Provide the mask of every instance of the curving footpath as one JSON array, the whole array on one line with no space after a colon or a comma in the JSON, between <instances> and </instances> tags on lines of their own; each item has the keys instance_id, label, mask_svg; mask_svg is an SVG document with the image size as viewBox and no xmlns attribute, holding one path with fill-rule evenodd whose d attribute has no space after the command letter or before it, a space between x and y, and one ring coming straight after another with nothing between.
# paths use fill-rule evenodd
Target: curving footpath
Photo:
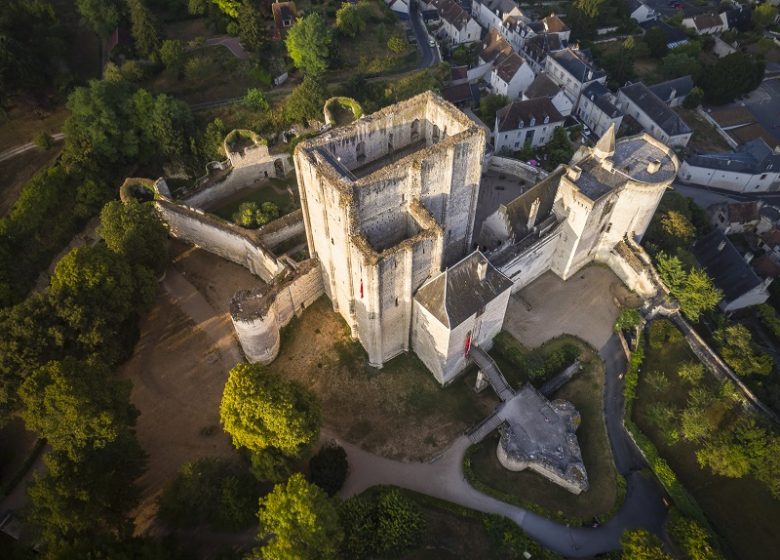
<instances>
[{"instance_id":1,"label":"curving footpath","mask_svg":"<svg viewBox=\"0 0 780 560\"><path fill-rule=\"evenodd\" d=\"M399 486L483 512L501 515L513 520L530 536L551 550L565 557L579 558L592 556L619 548L619 540L624 530L641 527L660 535L667 511L662 501L664 493L656 479L639 473L646 463L629 438L622 424L623 402L622 384L619 375L625 371L627 363L617 337L613 336L599 353L606 366L605 401L605 418L617 470L627 479L627 492L624 504L613 518L599 527L568 527L534 513L491 497L476 490L466 481L463 471L463 457L471 442L465 435L460 437L433 463L406 463L377 456L346 442L337 441L346 450L351 467L349 476L340 494L345 497L361 493L369 487L382 484Z\"/></svg>"}]
</instances>

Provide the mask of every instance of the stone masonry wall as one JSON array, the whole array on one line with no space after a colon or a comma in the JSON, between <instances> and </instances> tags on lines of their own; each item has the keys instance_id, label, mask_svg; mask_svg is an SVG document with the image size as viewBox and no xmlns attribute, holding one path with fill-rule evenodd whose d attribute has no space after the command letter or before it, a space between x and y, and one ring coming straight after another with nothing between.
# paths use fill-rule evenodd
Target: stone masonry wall
<instances>
[{"instance_id":1,"label":"stone masonry wall","mask_svg":"<svg viewBox=\"0 0 780 560\"><path fill-rule=\"evenodd\" d=\"M215 217L180 204L176 204L161 198L156 204L162 220L167 223L172 235L202 248L207 251L245 267L266 282L270 282L285 269L270 252L261 245L256 233L222 221Z\"/></svg>"},{"instance_id":2,"label":"stone masonry wall","mask_svg":"<svg viewBox=\"0 0 780 560\"><path fill-rule=\"evenodd\" d=\"M288 324L294 316L298 316L324 293L320 268L317 259L310 259L301 265L300 269L290 277L271 287L271 291L259 292L240 292L235 296L231 305L231 316L239 341L249 362L268 364L276 358L280 349L280 329Z\"/></svg>"}]
</instances>

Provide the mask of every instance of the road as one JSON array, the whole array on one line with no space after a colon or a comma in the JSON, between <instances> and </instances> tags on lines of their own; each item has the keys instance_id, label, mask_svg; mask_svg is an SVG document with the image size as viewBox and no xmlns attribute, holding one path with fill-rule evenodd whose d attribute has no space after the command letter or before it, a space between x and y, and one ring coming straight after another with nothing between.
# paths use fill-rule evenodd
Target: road
<instances>
[{"instance_id":1,"label":"road","mask_svg":"<svg viewBox=\"0 0 780 560\"><path fill-rule=\"evenodd\" d=\"M743 201L762 201L768 204L780 206L780 192L762 193L737 193L721 189L684 184L676 180L673 184L674 190L693 199L696 204L704 208L716 203L724 202Z\"/></svg>"},{"instance_id":2,"label":"road","mask_svg":"<svg viewBox=\"0 0 780 560\"><path fill-rule=\"evenodd\" d=\"M418 68L426 68L434 65L441 61L440 53L437 47L430 47L428 41L430 37L424 24L419 8L416 6L410 10L410 22L416 38L419 52L420 51L421 56Z\"/></svg>"},{"instance_id":3,"label":"road","mask_svg":"<svg viewBox=\"0 0 780 560\"><path fill-rule=\"evenodd\" d=\"M406 463L377 456L346 442L338 441L347 452L351 472L340 494L344 497L355 495L374 485L383 484L399 486L483 512L502 515L516 522L526 533L549 549L566 557L579 558L589 557L619 548L620 538L624 530L642 527L660 536L667 512L662 500L665 493L655 478L645 476L640 472L646 465L644 460L629 438L622 424L623 396L621 375L625 370L627 364L618 339L613 335L599 353L605 364L606 374L604 414L617 469L627 479L627 492L624 504L614 517L599 527L568 527L534 513L483 494L475 489L466 481L463 471L463 457L471 442L466 436L460 436L434 463ZM326 439L333 437L328 434L323 434Z\"/></svg>"},{"instance_id":4,"label":"road","mask_svg":"<svg viewBox=\"0 0 780 560\"><path fill-rule=\"evenodd\" d=\"M0 153L0 162L10 159L30 150L35 149L38 147L35 143L31 142L25 144L19 145L4 151ZM50 135L55 142L58 142L64 139L64 133L61 132Z\"/></svg>"}]
</instances>

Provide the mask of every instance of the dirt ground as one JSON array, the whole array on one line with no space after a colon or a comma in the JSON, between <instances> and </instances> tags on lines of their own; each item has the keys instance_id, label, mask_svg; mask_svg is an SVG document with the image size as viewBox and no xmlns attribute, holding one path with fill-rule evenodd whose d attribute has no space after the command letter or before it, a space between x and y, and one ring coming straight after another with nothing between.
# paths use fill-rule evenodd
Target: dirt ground
<instances>
[{"instance_id":1,"label":"dirt ground","mask_svg":"<svg viewBox=\"0 0 780 560\"><path fill-rule=\"evenodd\" d=\"M37 109L34 105L23 101L19 101L7 112L7 118L0 123L0 152L21 144L25 144L34 140L36 136L42 132L54 133L62 130L63 124L68 114L64 107L57 107L50 112Z\"/></svg>"},{"instance_id":2,"label":"dirt ground","mask_svg":"<svg viewBox=\"0 0 780 560\"><path fill-rule=\"evenodd\" d=\"M134 513L137 533L157 533L163 530L155 522L156 500L166 483L171 481L183 464L207 456L238 457L229 440L220 427L218 408L229 369L242 359L227 310L230 297L237 288L251 287L250 282L261 282L243 268L183 243L175 242L171 246L172 262L161 285L160 293L153 308L140 324L141 335L132 357L121 369L120 375L133 381L131 400L141 413L136 424L139 441L149 456L147 470L138 482L142 490L142 502Z\"/></svg>"},{"instance_id":3,"label":"dirt ground","mask_svg":"<svg viewBox=\"0 0 780 560\"><path fill-rule=\"evenodd\" d=\"M377 454L400 460L426 460L436 455L467 428L485 417L499 401L489 390L477 396L472 389L476 373L471 372L443 390L413 353L399 356L378 370L367 366L365 354L356 342L350 341L348 328L339 315L333 312L329 300L323 296L284 331L280 356L269 366L287 377L298 380L313 391L321 402L325 430Z\"/></svg>"},{"instance_id":4,"label":"dirt ground","mask_svg":"<svg viewBox=\"0 0 780 560\"><path fill-rule=\"evenodd\" d=\"M614 273L606 267L593 265L585 268L565 282L551 272L547 272L534 282L511 297L503 327L526 347L535 348L550 339L562 334L570 334L580 338L597 349L602 348L612 334L612 328L619 312L615 299L624 305L635 306L641 302L640 298L628 290Z\"/></svg>"},{"instance_id":5,"label":"dirt ground","mask_svg":"<svg viewBox=\"0 0 780 560\"><path fill-rule=\"evenodd\" d=\"M7 215L18 197L22 187L35 173L54 161L61 150L61 144L47 152L36 148L13 158L0 162L0 217Z\"/></svg>"}]
</instances>

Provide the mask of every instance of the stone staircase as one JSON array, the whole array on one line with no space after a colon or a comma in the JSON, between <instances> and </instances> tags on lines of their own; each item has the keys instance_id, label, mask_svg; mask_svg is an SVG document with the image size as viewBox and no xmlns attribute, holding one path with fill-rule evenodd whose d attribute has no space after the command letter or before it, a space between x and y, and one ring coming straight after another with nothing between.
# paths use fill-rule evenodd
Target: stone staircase
<instances>
[{"instance_id":1,"label":"stone staircase","mask_svg":"<svg viewBox=\"0 0 780 560\"><path fill-rule=\"evenodd\" d=\"M471 357L489 382L491 386L501 400L505 402L511 399L515 394L514 390L511 388L498 367L493 360L487 353L477 346L473 346L470 353Z\"/></svg>"}]
</instances>

